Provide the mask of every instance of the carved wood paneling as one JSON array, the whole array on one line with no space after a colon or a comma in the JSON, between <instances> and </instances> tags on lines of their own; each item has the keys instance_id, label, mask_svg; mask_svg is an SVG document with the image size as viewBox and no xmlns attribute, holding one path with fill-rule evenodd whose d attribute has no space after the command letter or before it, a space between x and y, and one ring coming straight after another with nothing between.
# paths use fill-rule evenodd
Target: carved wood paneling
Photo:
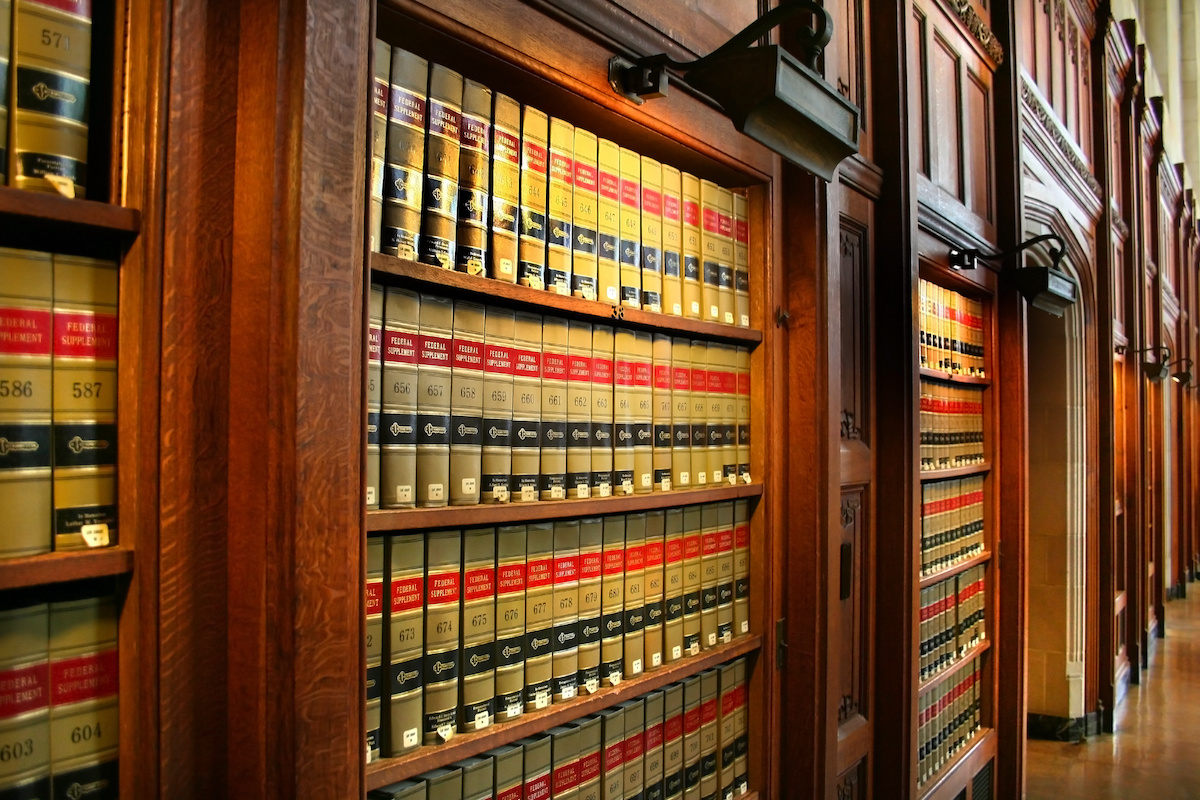
<instances>
[{"instance_id":1,"label":"carved wood paneling","mask_svg":"<svg viewBox=\"0 0 1200 800\"><path fill-rule=\"evenodd\" d=\"M834 634L834 645L838 654L837 690L839 698L837 712L838 725L842 726L857 718L869 716L870 646L870 608L872 600L872 586L869 580L868 568L870 561L870 510L865 506L868 496L864 486L843 489L840 507L841 535L837 552L837 575L833 576L838 588L840 624Z\"/></svg>"},{"instance_id":2,"label":"carved wood paneling","mask_svg":"<svg viewBox=\"0 0 1200 800\"><path fill-rule=\"evenodd\" d=\"M865 760L856 763L849 769L840 775L836 787L836 800L859 800L867 797L866 764Z\"/></svg>"},{"instance_id":3,"label":"carved wood paneling","mask_svg":"<svg viewBox=\"0 0 1200 800\"><path fill-rule=\"evenodd\" d=\"M853 220L843 219L838 246L840 272L841 312L841 396L842 400L841 435L844 440L868 440L870 435L867 409L870 401L866 371L869 363L868 315L870 309L867 277L867 261L869 257L866 230Z\"/></svg>"}]
</instances>

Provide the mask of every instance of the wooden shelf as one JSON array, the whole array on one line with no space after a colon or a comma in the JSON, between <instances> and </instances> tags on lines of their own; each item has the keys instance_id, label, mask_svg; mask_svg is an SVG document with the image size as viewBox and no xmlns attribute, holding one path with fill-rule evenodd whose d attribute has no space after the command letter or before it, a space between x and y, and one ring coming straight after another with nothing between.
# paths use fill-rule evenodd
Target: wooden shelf
<instances>
[{"instance_id":1,"label":"wooden shelf","mask_svg":"<svg viewBox=\"0 0 1200 800\"><path fill-rule=\"evenodd\" d=\"M919 472L921 482L942 480L984 474L990 471L991 467L990 462L956 468L933 470L924 470Z\"/></svg>"},{"instance_id":2,"label":"wooden shelf","mask_svg":"<svg viewBox=\"0 0 1200 800\"><path fill-rule=\"evenodd\" d=\"M921 787L918 796L921 800L941 800L943 790L950 788L948 783L955 770L964 763L977 761L976 756L982 756L981 761L985 762L993 756L995 747L995 729L984 727L977 731L968 742ZM944 795L948 798L957 795L958 791L951 791ZM955 780L954 790L960 789L959 782ZM960 783L965 784L971 782L969 779Z\"/></svg>"},{"instance_id":3,"label":"wooden shelf","mask_svg":"<svg viewBox=\"0 0 1200 800\"><path fill-rule=\"evenodd\" d=\"M956 374L925 367L920 367L919 372L922 377L940 381L959 384L965 384L979 386L989 386L993 383L990 379L973 376Z\"/></svg>"},{"instance_id":4,"label":"wooden shelf","mask_svg":"<svg viewBox=\"0 0 1200 800\"><path fill-rule=\"evenodd\" d=\"M974 646L956 660L935 675L919 683L918 695L928 692L958 672L963 666L990 648L992 639L985 639Z\"/></svg>"},{"instance_id":5,"label":"wooden shelf","mask_svg":"<svg viewBox=\"0 0 1200 800\"><path fill-rule=\"evenodd\" d=\"M38 246L60 250L80 247L71 240L83 238L86 244L108 246L132 239L140 230L141 220L139 211L111 204L82 199L74 199L52 194L0 187L0 246Z\"/></svg>"},{"instance_id":6,"label":"wooden shelf","mask_svg":"<svg viewBox=\"0 0 1200 800\"><path fill-rule=\"evenodd\" d=\"M992 552L986 550L963 561L920 578L919 588L923 589L954 576L970 568L991 561Z\"/></svg>"},{"instance_id":7,"label":"wooden shelf","mask_svg":"<svg viewBox=\"0 0 1200 800\"><path fill-rule=\"evenodd\" d=\"M539 711L526 713L513 722L495 725L479 732L457 735L444 745L423 747L403 756L378 760L366 766L366 787L368 791L448 764L606 708L649 691L656 689L700 671L757 650L761 647L762 638L755 635L703 652L698 656L681 660L632 680L624 681L618 686L602 689L595 694Z\"/></svg>"},{"instance_id":8,"label":"wooden shelf","mask_svg":"<svg viewBox=\"0 0 1200 800\"><path fill-rule=\"evenodd\" d=\"M49 553L0 561L0 591L5 590L68 582L82 579L127 574L133 571L133 551L118 546L98 549Z\"/></svg>"},{"instance_id":9,"label":"wooden shelf","mask_svg":"<svg viewBox=\"0 0 1200 800\"><path fill-rule=\"evenodd\" d=\"M602 498L534 502L369 511L367 515L367 530L371 532L413 530L421 530L440 527L470 527L633 512L762 496L764 486L760 483L713 487Z\"/></svg>"},{"instance_id":10,"label":"wooden shelf","mask_svg":"<svg viewBox=\"0 0 1200 800\"><path fill-rule=\"evenodd\" d=\"M754 329L688 319L671 315L621 307L604 302L554 294L546 291L484 277L446 270L425 264L373 252L370 266L375 273L405 278L404 285L452 296L469 298L480 302L497 303L538 312L548 312L591 321L619 322L623 326L651 331L703 337L752 347L762 341L762 332Z\"/></svg>"}]
</instances>

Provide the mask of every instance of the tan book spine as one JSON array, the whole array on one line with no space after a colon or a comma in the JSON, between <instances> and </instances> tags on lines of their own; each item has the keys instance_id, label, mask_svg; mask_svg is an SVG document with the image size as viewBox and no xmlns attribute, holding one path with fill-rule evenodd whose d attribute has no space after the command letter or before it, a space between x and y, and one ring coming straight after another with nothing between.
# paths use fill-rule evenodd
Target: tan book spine
<instances>
[{"instance_id":1,"label":"tan book spine","mask_svg":"<svg viewBox=\"0 0 1200 800\"><path fill-rule=\"evenodd\" d=\"M539 710L548 707L552 700L552 673L554 546L553 527L551 523L530 523L527 529L526 584L526 610L525 711Z\"/></svg>"},{"instance_id":2,"label":"tan book spine","mask_svg":"<svg viewBox=\"0 0 1200 800\"><path fill-rule=\"evenodd\" d=\"M751 533L749 517L749 500L735 500L734 508L734 639L749 635L750 630L749 615L750 589L750 539Z\"/></svg>"},{"instance_id":3,"label":"tan book spine","mask_svg":"<svg viewBox=\"0 0 1200 800\"><path fill-rule=\"evenodd\" d=\"M0 248L0 385L9 388L0 399L0 437L20 446L8 446L0 454L0 508L5 509L6 523L0 531L0 559L36 555L50 551L53 539L52 456L53 361L54 323L53 303L54 272L51 254Z\"/></svg>"},{"instance_id":4,"label":"tan book spine","mask_svg":"<svg viewBox=\"0 0 1200 800\"><path fill-rule=\"evenodd\" d=\"M483 432L483 405L485 346L485 310L482 305L460 301L454 304L452 352L451 357L452 379L449 469L448 492L450 505L474 505L480 502Z\"/></svg>"},{"instance_id":5,"label":"tan book spine","mask_svg":"<svg viewBox=\"0 0 1200 800\"><path fill-rule=\"evenodd\" d=\"M549 121L546 113L525 105L522 111L522 129L518 271L517 280L523 285L539 289L544 288L544 277L547 234L546 230Z\"/></svg>"},{"instance_id":6,"label":"tan book spine","mask_svg":"<svg viewBox=\"0 0 1200 800\"><path fill-rule=\"evenodd\" d=\"M672 385L672 340L668 335L654 333L652 342L653 460L653 482L655 491L671 491L673 468L673 435L672 418L673 408Z\"/></svg>"},{"instance_id":7,"label":"tan book spine","mask_svg":"<svg viewBox=\"0 0 1200 800\"><path fill-rule=\"evenodd\" d=\"M645 557L646 517L645 513L626 514L625 533L625 551L623 673L626 678L633 678L643 673L645 668L644 652L645 624L646 620L645 601L646 596L645 577Z\"/></svg>"},{"instance_id":8,"label":"tan book spine","mask_svg":"<svg viewBox=\"0 0 1200 800\"><path fill-rule=\"evenodd\" d=\"M598 195L598 141L595 135L581 128L576 128L574 138L573 206L572 235L572 295L592 300L598 299L599 200Z\"/></svg>"},{"instance_id":9,"label":"tan book spine","mask_svg":"<svg viewBox=\"0 0 1200 800\"><path fill-rule=\"evenodd\" d=\"M456 246L455 251L455 270L474 275L483 275L486 269L488 253L488 229L491 122L493 99L491 89L467 78L463 83L462 112L459 129L459 148Z\"/></svg>"},{"instance_id":10,"label":"tan book spine","mask_svg":"<svg viewBox=\"0 0 1200 800\"><path fill-rule=\"evenodd\" d=\"M520 105L510 97L496 92L493 96L490 195L491 202L489 251L490 277L515 284L517 278L518 250L518 223L520 211Z\"/></svg>"},{"instance_id":11,"label":"tan book spine","mask_svg":"<svg viewBox=\"0 0 1200 800\"><path fill-rule=\"evenodd\" d=\"M460 622L462 610L461 578L462 538L460 530L426 533L425 617L424 687L423 743L429 745L448 741L458 730Z\"/></svg>"},{"instance_id":12,"label":"tan book spine","mask_svg":"<svg viewBox=\"0 0 1200 800\"><path fill-rule=\"evenodd\" d=\"M577 684L580 693L593 694L599 689L600 683L603 577L603 519L598 517L580 519L579 594L579 640Z\"/></svg>"},{"instance_id":13,"label":"tan book spine","mask_svg":"<svg viewBox=\"0 0 1200 800\"><path fill-rule=\"evenodd\" d=\"M381 455L380 460L380 506L384 508L411 507L415 505L417 425L417 392L420 343L419 330L420 298L416 293L388 286L386 290L383 336L382 395L380 426Z\"/></svg>"},{"instance_id":14,"label":"tan book spine","mask_svg":"<svg viewBox=\"0 0 1200 800\"><path fill-rule=\"evenodd\" d=\"M691 319L701 319L706 318L703 307L703 267L704 245L701 224L701 185L699 179L687 173L682 173L682 206L683 308L684 316Z\"/></svg>"},{"instance_id":15,"label":"tan book spine","mask_svg":"<svg viewBox=\"0 0 1200 800\"><path fill-rule=\"evenodd\" d=\"M50 773L50 714L51 680L49 660L49 614L47 604L34 595L21 600L11 598L0 605L0 741L7 743L18 742L23 745L18 749L9 745L9 758L0 762L0 793L9 797L51 798Z\"/></svg>"},{"instance_id":16,"label":"tan book spine","mask_svg":"<svg viewBox=\"0 0 1200 800\"><path fill-rule=\"evenodd\" d=\"M492 796L494 800L522 800L523 778L523 749L520 745L509 744L484 753L485 756L490 756L494 764L494 779Z\"/></svg>"},{"instance_id":17,"label":"tan book spine","mask_svg":"<svg viewBox=\"0 0 1200 800\"><path fill-rule=\"evenodd\" d=\"M750 460L751 420L751 378L749 349L739 346L736 350L736 408L735 412L737 429L736 448L737 474L743 483L751 483Z\"/></svg>"},{"instance_id":18,"label":"tan book spine","mask_svg":"<svg viewBox=\"0 0 1200 800\"><path fill-rule=\"evenodd\" d=\"M552 759L551 792L547 797L553 800L579 800L580 794L579 790L580 780L579 772L580 752L579 732L576 727L567 725L550 729L547 733L552 739Z\"/></svg>"},{"instance_id":19,"label":"tan book spine","mask_svg":"<svg viewBox=\"0 0 1200 800\"><path fill-rule=\"evenodd\" d=\"M928 345L927 334L928 330L927 309L927 281L920 278L918 283L919 335L919 366L924 367L928 366Z\"/></svg>"},{"instance_id":20,"label":"tan book spine","mask_svg":"<svg viewBox=\"0 0 1200 800\"><path fill-rule=\"evenodd\" d=\"M523 798L549 798L551 794L551 777L552 753L551 749L552 739L548 736L539 736L517 740L523 749L524 761L523 769L524 775Z\"/></svg>"},{"instance_id":21,"label":"tan book spine","mask_svg":"<svg viewBox=\"0 0 1200 800\"><path fill-rule=\"evenodd\" d=\"M579 729L579 758L578 763L579 789L578 800L601 800L602 790L601 784L602 772L602 741L601 718L591 717L568 724Z\"/></svg>"},{"instance_id":22,"label":"tan book spine","mask_svg":"<svg viewBox=\"0 0 1200 800\"><path fill-rule=\"evenodd\" d=\"M643 304L640 267L641 229L641 206L640 155L626 148L620 148L620 234L619 251L621 295L620 300L622 307L641 308Z\"/></svg>"},{"instance_id":23,"label":"tan book spine","mask_svg":"<svg viewBox=\"0 0 1200 800\"><path fill-rule=\"evenodd\" d=\"M463 598L461 622L461 720L465 731L470 732L484 729L491 725L495 718L496 564L496 532L494 528L464 530L462 540L462 572L461 579Z\"/></svg>"},{"instance_id":24,"label":"tan book spine","mask_svg":"<svg viewBox=\"0 0 1200 800\"><path fill-rule=\"evenodd\" d=\"M691 343L686 338L673 338L671 342L672 452L672 488L688 488L693 484L691 414Z\"/></svg>"},{"instance_id":25,"label":"tan book spine","mask_svg":"<svg viewBox=\"0 0 1200 800\"><path fill-rule=\"evenodd\" d=\"M647 672L660 668L664 662L665 573L665 512L661 509L646 512L645 567L645 610L644 665Z\"/></svg>"},{"instance_id":26,"label":"tan book spine","mask_svg":"<svg viewBox=\"0 0 1200 800\"><path fill-rule=\"evenodd\" d=\"M683 684L674 684L665 688L664 693L663 766L664 773L663 788L663 796L665 800L678 800L683 797L684 774L683 730L684 726L683 705Z\"/></svg>"},{"instance_id":27,"label":"tan book spine","mask_svg":"<svg viewBox=\"0 0 1200 800\"><path fill-rule=\"evenodd\" d=\"M701 610L703 527L701 506L694 505L685 507L683 511L684 583L684 602L683 637L685 654L694 656L699 654L701 647Z\"/></svg>"},{"instance_id":28,"label":"tan book spine","mask_svg":"<svg viewBox=\"0 0 1200 800\"><path fill-rule=\"evenodd\" d=\"M514 375L513 395L512 462L511 492L514 502L529 502L539 500L538 483L540 471L541 420L542 406L542 316L518 312L515 316Z\"/></svg>"},{"instance_id":29,"label":"tan book spine","mask_svg":"<svg viewBox=\"0 0 1200 800\"><path fill-rule=\"evenodd\" d=\"M388 536L385 544L387 569L385 579L388 595L385 631L388 664L387 713L384 718L383 754L392 757L413 750L421 744L423 686L424 682L423 656L424 648L425 555L424 538L418 534Z\"/></svg>"},{"instance_id":30,"label":"tan book spine","mask_svg":"<svg viewBox=\"0 0 1200 800\"><path fill-rule=\"evenodd\" d=\"M624 623L626 518L623 514L604 517L603 526L603 552L601 651L601 679L604 686L617 686L623 677L623 641Z\"/></svg>"},{"instance_id":31,"label":"tan book spine","mask_svg":"<svg viewBox=\"0 0 1200 800\"><path fill-rule=\"evenodd\" d=\"M592 346L591 411L591 480L590 491L593 496L606 497L612 495L614 475L614 426L615 392L614 333L612 327L596 324L593 328Z\"/></svg>"},{"instance_id":32,"label":"tan book spine","mask_svg":"<svg viewBox=\"0 0 1200 800\"><path fill-rule=\"evenodd\" d=\"M514 355L515 317L511 310L495 307L487 307L485 315L485 331L482 406L481 486L480 499L482 503L507 503L511 495L514 383L515 360Z\"/></svg>"},{"instance_id":33,"label":"tan book spine","mask_svg":"<svg viewBox=\"0 0 1200 800\"><path fill-rule=\"evenodd\" d=\"M625 712L624 722L625 738L623 744L623 755L622 764L625 784L624 788L626 800L636 800L644 797L645 775L645 717L644 700L636 699L618 704Z\"/></svg>"},{"instance_id":34,"label":"tan book spine","mask_svg":"<svg viewBox=\"0 0 1200 800\"><path fill-rule=\"evenodd\" d=\"M663 654L666 664L683 658L684 569L683 508L666 509L665 520L664 559L664 643Z\"/></svg>"},{"instance_id":35,"label":"tan book spine","mask_svg":"<svg viewBox=\"0 0 1200 800\"><path fill-rule=\"evenodd\" d=\"M734 794L739 796L749 791L748 774L748 714L746 660L741 657L734 662L736 687L735 706L735 756L734 769L735 785Z\"/></svg>"},{"instance_id":36,"label":"tan book spine","mask_svg":"<svg viewBox=\"0 0 1200 800\"><path fill-rule=\"evenodd\" d=\"M683 316L683 273L682 178L679 170L663 163L662 167L663 187L662 207L663 273L662 308L665 313L677 316Z\"/></svg>"},{"instance_id":37,"label":"tan book spine","mask_svg":"<svg viewBox=\"0 0 1200 800\"><path fill-rule=\"evenodd\" d=\"M429 74L429 85L426 112L426 148L421 232L418 249L418 260L449 270L455 269L456 245L459 154L463 84L462 75L439 64L431 64Z\"/></svg>"},{"instance_id":38,"label":"tan book spine","mask_svg":"<svg viewBox=\"0 0 1200 800\"><path fill-rule=\"evenodd\" d=\"M392 54L392 47L381 39L374 39L374 73L372 97L372 135L370 185L370 208L368 224L369 251L380 252L382 243L381 231L383 208L383 192L388 121L388 102L390 90L389 80ZM0 52L7 52L6 43L0 38ZM0 132L0 140L4 137L7 125ZM7 8L7 1L0 8L0 14ZM4 160L0 155L0 170ZM0 21L0 29L5 24ZM0 72L5 68L0 65ZM0 98L0 103L6 102Z\"/></svg>"},{"instance_id":39,"label":"tan book spine","mask_svg":"<svg viewBox=\"0 0 1200 800\"><path fill-rule=\"evenodd\" d=\"M708 376L709 346L707 342L694 339L691 343L691 413L690 417L692 482L693 486L704 486L709 484L708 451L709 434L708 427Z\"/></svg>"},{"instance_id":40,"label":"tan book spine","mask_svg":"<svg viewBox=\"0 0 1200 800\"><path fill-rule=\"evenodd\" d=\"M734 266L735 262L733 194L730 190L721 187L718 197L719 246L718 257L719 266L718 285L719 322L727 324L736 324L735 307Z\"/></svg>"},{"instance_id":41,"label":"tan book spine","mask_svg":"<svg viewBox=\"0 0 1200 800\"><path fill-rule=\"evenodd\" d=\"M736 485L739 479L738 442L738 360L737 350L734 346L726 344L721 347L721 392L722 404L721 421L723 429L722 434L723 473L725 484Z\"/></svg>"},{"instance_id":42,"label":"tan book spine","mask_svg":"<svg viewBox=\"0 0 1200 800\"><path fill-rule=\"evenodd\" d=\"M9 113L10 93L8 89L6 76L5 85L0 88L0 181L7 182L9 134ZM11 49L12 8L10 0L0 0L0 75L9 75L9 60Z\"/></svg>"},{"instance_id":43,"label":"tan book spine","mask_svg":"<svg viewBox=\"0 0 1200 800\"><path fill-rule=\"evenodd\" d=\"M568 498L585 499L591 496L592 462L592 438L591 419L593 402L592 393L592 348L593 330L591 324L572 320L569 324L568 345L566 456L566 491Z\"/></svg>"},{"instance_id":44,"label":"tan book spine","mask_svg":"<svg viewBox=\"0 0 1200 800\"><path fill-rule=\"evenodd\" d=\"M621 236L621 212L620 147L610 140L598 139L598 264L597 299L617 305L621 302L620 242Z\"/></svg>"},{"instance_id":45,"label":"tan book spine","mask_svg":"<svg viewBox=\"0 0 1200 800\"><path fill-rule=\"evenodd\" d=\"M706 459L708 476L707 480L710 485L719 485L725 482L725 437L726 427L724 423L725 385L725 360L726 345L718 343L709 343L707 348L706 393L705 419L707 436Z\"/></svg>"},{"instance_id":46,"label":"tan book spine","mask_svg":"<svg viewBox=\"0 0 1200 800\"><path fill-rule=\"evenodd\" d=\"M634 335L633 391L634 403L634 462L633 493L649 493L653 491L654 464L653 459L654 423L653 400L653 341L651 333L638 331Z\"/></svg>"},{"instance_id":47,"label":"tan book spine","mask_svg":"<svg viewBox=\"0 0 1200 800\"><path fill-rule=\"evenodd\" d=\"M712 322L722 322L720 294L721 254L723 245L721 231L721 188L711 181L702 180L700 194L702 225L702 269L703 279L701 303L702 319Z\"/></svg>"},{"instance_id":48,"label":"tan book spine","mask_svg":"<svg viewBox=\"0 0 1200 800\"><path fill-rule=\"evenodd\" d=\"M641 271L642 307L653 312L662 312L663 262L662 167L660 162L642 155L641 160Z\"/></svg>"},{"instance_id":49,"label":"tan book spine","mask_svg":"<svg viewBox=\"0 0 1200 800\"><path fill-rule=\"evenodd\" d=\"M736 758L736 731L737 699L738 690L736 678L736 663L730 662L721 666L719 673L718 730L718 782L721 796L732 797L734 792L734 766Z\"/></svg>"},{"instance_id":50,"label":"tan book spine","mask_svg":"<svg viewBox=\"0 0 1200 800\"><path fill-rule=\"evenodd\" d=\"M684 800L700 800L701 746L701 703L702 697L701 676L697 674L683 680L684 704L684 724L683 739L684 761Z\"/></svg>"},{"instance_id":51,"label":"tan book spine","mask_svg":"<svg viewBox=\"0 0 1200 800\"><path fill-rule=\"evenodd\" d=\"M701 672L700 739L701 744L700 763L700 776L701 796L705 798L714 797L718 790L718 758L719 730L717 718L718 714L719 681L718 670L710 669Z\"/></svg>"},{"instance_id":52,"label":"tan book spine","mask_svg":"<svg viewBox=\"0 0 1200 800\"><path fill-rule=\"evenodd\" d=\"M368 509L378 508L380 503L380 421L382 398L382 358L384 289L382 285L372 284L369 291L367 352L366 370L367 374L367 389L366 404L367 410L365 504Z\"/></svg>"},{"instance_id":53,"label":"tan book spine","mask_svg":"<svg viewBox=\"0 0 1200 800\"><path fill-rule=\"evenodd\" d=\"M417 257L423 205L428 64L425 60L401 48L392 48L387 135L384 166L381 247L383 253L411 260Z\"/></svg>"},{"instance_id":54,"label":"tan book spine","mask_svg":"<svg viewBox=\"0 0 1200 800\"><path fill-rule=\"evenodd\" d=\"M625 730L624 725L625 710L620 707L604 709L599 714L602 721L603 740L602 761L602 800L625 800L624 751Z\"/></svg>"},{"instance_id":55,"label":"tan book spine","mask_svg":"<svg viewBox=\"0 0 1200 800\"><path fill-rule=\"evenodd\" d=\"M638 399L635 389L636 349L636 333L627 329L617 329L614 340L614 395L613 460L614 492L623 495L633 494L635 477L636 407Z\"/></svg>"},{"instance_id":56,"label":"tan book spine","mask_svg":"<svg viewBox=\"0 0 1200 800\"><path fill-rule=\"evenodd\" d=\"M718 556L717 603L717 631L719 643L730 643L734 635L734 556L735 510L733 501L726 501L718 505Z\"/></svg>"},{"instance_id":57,"label":"tan book spine","mask_svg":"<svg viewBox=\"0 0 1200 800\"><path fill-rule=\"evenodd\" d=\"M750 327L750 270L748 200L743 194L733 194L734 240L734 299L735 305L734 316L736 324L742 327Z\"/></svg>"},{"instance_id":58,"label":"tan book spine","mask_svg":"<svg viewBox=\"0 0 1200 800\"><path fill-rule=\"evenodd\" d=\"M421 298L417 380L416 479L416 502L419 507L438 507L447 505L449 480L452 380L452 335L454 312L454 302L447 298L426 295Z\"/></svg>"},{"instance_id":59,"label":"tan book spine","mask_svg":"<svg viewBox=\"0 0 1200 800\"><path fill-rule=\"evenodd\" d=\"M541 440L540 471L538 488L541 500L562 500L567 498L567 436L569 353L569 325L565 319L547 316L543 322L542 341Z\"/></svg>"},{"instance_id":60,"label":"tan book spine","mask_svg":"<svg viewBox=\"0 0 1200 800\"><path fill-rule=\"evenodd\" d=\"M374 537L367 540L367 568L365 586L365 617L366 691L366 759L368 763L379 758L383 683L383 633L385 542L383 537Z\"/></svg>"},{"instance_id":61,"label":"tan book spine","mask_svg":"<svg viewBox=\"0 0 1200 800\"><path fill-rule=\"evenodd\" d=\"M496 722L508 721L520 717L524 709L524 679L526 576L526 525L500 526L497 530L496 559L496 576L495 715Z\"/></svg>"},{"instance_id":62,"label":"tan book spine","mask_svg":"<svg viewBox=\"0 0 1200 800\"><path fill-rule=\"evenodd\" d=\"M574 162L573 164L574 128L569 122L553 117L549 124L549 149L546 270L544 279L546 290L565 296L571 293L572 271L572 243Z\"/></svg>"},{"instance_id":63,"label":"tan book spine","mask_svg":"<svg viewBox=\"0 0 1200 800\"><path fill-rule=\"evenodd\" d=\"M552 650L553 702L573 701L577 694L579 657L580 520L561 520L554 523L553 632Z\"/></svg>"},{"instance_id":64,"label":"tan book spine","mask_svg":"<svg viewBox=\"0 0 1200 800\"><path fill-rule=\"evenodd\" d=\"M719 511L716 503L702 505L701 602L701 647L706 650L718 645L717 616L719 561Z\"/></svg>"}]
</instances>

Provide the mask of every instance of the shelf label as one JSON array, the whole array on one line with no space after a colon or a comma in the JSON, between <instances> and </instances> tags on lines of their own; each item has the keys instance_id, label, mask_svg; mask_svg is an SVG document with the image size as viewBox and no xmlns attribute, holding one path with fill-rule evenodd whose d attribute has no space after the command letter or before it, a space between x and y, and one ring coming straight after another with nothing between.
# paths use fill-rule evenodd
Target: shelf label
<instances>
[{"instance_id":1,"label":"shelf label","mask_svg":"<svg viewBox=\"0 0 1200 800\"><path fill-rule=\"evenodd\" d=\"M90 548L104 547L109 545L109 528L106 523L85 525L81 527L81 535L85 544Z\"/></svg>"}]
</instances>

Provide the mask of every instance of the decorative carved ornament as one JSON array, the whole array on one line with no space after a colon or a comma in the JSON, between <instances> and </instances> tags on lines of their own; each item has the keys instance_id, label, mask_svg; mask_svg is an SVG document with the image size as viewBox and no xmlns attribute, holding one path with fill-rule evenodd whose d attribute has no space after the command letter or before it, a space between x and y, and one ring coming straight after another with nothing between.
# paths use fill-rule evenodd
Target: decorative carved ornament
<instances>
[{"instance_id":1,"label":"decorative carved ornament","mask_svg":"<svg viewBox=\"0 0 1200 800\"><path fill-rule=\"evenodd\" d=\"M998 65L1004 62L1004 50L984 20L977 14L969 0L954 0L954 10L960 19L984 49L991 59Z\"/></svg>"},{"instance_id":2,"label":"decorative carved ornament","mask_svg":"<svg viewBox=\"0 0 1200 800\"><path fill-rule=\"evenodd\" d=\"M856 785L858 781L858 769L854 769L842 779L837 786L837 796L838 800L853 800L856 794Z\"/></svg>"},{"instance_id":3,"label":"decorative carved ornament","mask_svg":"<svg viewBox=\"0 0 1200 800\"><path fill-rule=\"evenodd\" d=\"M1061 131L1057 118L1043 105L1026 80L1022 77L1021 86L1022 100L1052 140L1063 157L1094 194L1097 199L1102 199L1102 187L1082 158Z\"/></svg>"},{"instance_id":4,"label":"decorative carved ornament","mask_svg":"<svg viewBox=\"0 0 1200 800\"><path fill-rule=\"evenodd\" d=\"M1064 41L1065 17L1065 5L1064 0L1055 0L1055 22L1057 31L1057 35L1060 42Z\"/></svg>"},{"instance_id":5,"label":"decorative carved ornament","mask_svg":"<svg viewBox=\"0 0 1200 800\"><path fill-rule=\"evenodd\" d=\"M854 523L857 511L861 506L861 500L854 498L850 498L842 502L840 513L840 517L843 529L848 527Z\"/></svg>"},{"instance_id":6,"label":"decorative carved ornament","mask_svg":"<svg viewBox=\"0 0 1200 800\"><path fill-rule=\"evenodd\" d=\"M847 409L843 409L841 416L841 438L852 440L859 439L861 434L861 428L855 424L855 416L853 412Z\"/></svg>"},{"instance_id":7,"label":"decorative carved ornament","mask_svg":"<svg viewBox=\"0 0 1200 800\"><path fill-rule=\"evenodd\" d=\"M857 702L853 696L847 694L842 696L839 703L838 714L838 723L840 724L846 721L859 712L859 707ZM840 786L839 788L839 798L842 796ZM846 795L852 797L852 787L851 792ZM856 778L856 772L851 774Z\"/></svg>"},{"instance_id":8,"label":"decorative carved ornament","mask_svg":"<svg viewBox=\"0 0 1200 800\"><path fill-rule=\"evenodd\" d=\"M1116 217L1113 222L1113 227L1120 235L1122 239L1127 239L1129 235L1130 231L1128 226L1123 219Z\"/></svg>"}]
</instances>

